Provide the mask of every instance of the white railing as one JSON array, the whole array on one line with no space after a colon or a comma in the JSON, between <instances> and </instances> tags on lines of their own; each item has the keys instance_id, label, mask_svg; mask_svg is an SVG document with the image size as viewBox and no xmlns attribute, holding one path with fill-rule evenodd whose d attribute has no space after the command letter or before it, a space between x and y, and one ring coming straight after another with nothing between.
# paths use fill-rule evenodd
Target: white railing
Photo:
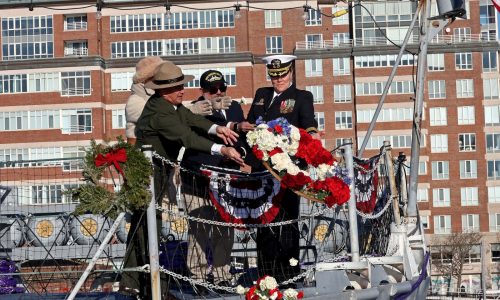
<instances>
[{"instance_id":1,"label":"white railing","mask_svg":"<svg viewBox=\"0 0 500 300\"><path fill-rule=\"evenodd\" d=\"M337 40L328 40L311 42L307 41L302 41L296 42L296 49L299 50L320 49L349 48L354 46L391 45L391 42L382 37L378 37L374 38L368 38L346 39L341 41ZM430 43L433 44L455 44L477 42L498 41L496 34L470 34L444 35L442 34L435 37ZM409 39L409 44L419 44L419 36L414 36ZM395 39L391 40L398 45L402 44L403 40Z\"/></svg>"},{"instance_id":2,"label":"white railing","mask_svg":"<svg viewBox=\"0 0 500 300\"><path fill-rule=\"evenodd\" d=\"M86 48L76 48L78 49L70 48L65 48L64 53L65 56L87 56L88 54L88 49Z\"/></svg>"}]
</instances>

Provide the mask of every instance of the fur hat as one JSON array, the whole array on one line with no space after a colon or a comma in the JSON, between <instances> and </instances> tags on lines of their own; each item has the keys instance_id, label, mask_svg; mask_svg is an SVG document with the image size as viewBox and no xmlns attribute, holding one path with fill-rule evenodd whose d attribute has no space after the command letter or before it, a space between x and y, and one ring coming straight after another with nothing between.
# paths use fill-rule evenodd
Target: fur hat
<instances>
[{"instance_id":1,"label":"fur hat","mask_svg":"<svg viewBox=\"0 0 500 300\"><path fill-rule=\"evenodd\" d=\"M165 61L156 68L153 76L150 80L145 83L144 87L151 89L156 90L182 85L194 79L194 76L190 75L184 75L180 67L176 66L175 64L170 61Z\"/></svg>"},{"instance_id":2,"label":"fur hat","mask_svg":"<svg viewBox=\"0 0 500 300\"><path fill-rule=\"evenodd\" d=\"M160 65L160 64L164 62L162 58L158 56L148 56L138 61L136 65L136 72L133 77L133 82L134 84L139 83L144 83L153 77L156 67Z\"/></svg>"}]
</instances>

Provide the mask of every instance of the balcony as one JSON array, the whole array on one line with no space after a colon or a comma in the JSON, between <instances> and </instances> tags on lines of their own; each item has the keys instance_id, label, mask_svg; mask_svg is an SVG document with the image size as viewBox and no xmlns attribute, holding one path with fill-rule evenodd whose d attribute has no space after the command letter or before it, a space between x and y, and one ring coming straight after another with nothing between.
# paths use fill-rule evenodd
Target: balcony
<instances>
[{"instance_id":1,"label":"balcony","mask_svg":"<svg viewBox=\"0 0 500 300\"><path fill-rule=\"evenodd\" d=\"M88 56L88 49L86 48L65 48L64 51L64 56Z\"/></svg>"},{"instance_id":2,"label":"balcony","mask_svg":"<svg viewBox=\"0 0 500 300\"><path fill-rule=\"evenodd\" d=\"M386 38L375 37L373 38L367 38L345 39L341 41L337 40L328 40L309 42L311 41L300 41L296 43L296 50L326 49L345 48L350 48L354 46L369 46L392 45ZM432 39L430 43L435 45L444 44L478 43L479 42L496 42L497 38L495 34L459 34L457 35L439 35ZM409 39L409 44L419 44L419 36L414 36ZM403 40L391 40L397 44L402 44Z\"/></svg>"}]
</instances>

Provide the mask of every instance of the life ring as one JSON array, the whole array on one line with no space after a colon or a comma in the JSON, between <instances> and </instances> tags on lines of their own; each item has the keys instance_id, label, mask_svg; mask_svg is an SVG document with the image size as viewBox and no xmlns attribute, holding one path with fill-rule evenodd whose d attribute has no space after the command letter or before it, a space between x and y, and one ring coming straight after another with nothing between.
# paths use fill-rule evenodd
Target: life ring
<instances>
[{"instance_id":1,"label":"life ring","mask_svg":"<svg viewBox=\"0 0 500 300\"><path fill-rule=\"evenodd\" d=\"M101 216L92 214L85 214L83 215L75 216L71 221L71 235L74 241L75 242L80 245L91 245L96 241L101 242L109 231L110 225L109 220Z\"/></svg>"},{"instance_id":2,"label":"life ring","mask_svg":"<svg viewBox=\"0 0 500 300\"><path fill-rule=\"evenodd\" d=\"M130 213L126 213L125 216L120 223L116 232L117 239L122 243L126 243L127 242L127 238L131 225L131 215Z\"/></svg>"},{"instance_id":3,"label":"life ring","mask_svg":"<svg viewBox=\"0 0 500 300\"><path fill-rule=\"evenodd\" d=\"M5 223L0 224L0 244L7 248L15 248L20 247L24 244L25 238L25 225L23 221L17 218L9 218L9 220Z\"/></svg>"},{"instance_id":4,"label":"life ring","mask_svg":"<svg viewBox=\"0 0 500 300\"><path fill-rule=\"evenodd\" d=\"M68 240L68 232L66 224L66 219L62 216L35 216L29 218L28 225L28 229L26 233L27 240L31 245L39 247L46 246L51 246L55 245L57 246L66 244Z\"/></svg>"}]
</instances>

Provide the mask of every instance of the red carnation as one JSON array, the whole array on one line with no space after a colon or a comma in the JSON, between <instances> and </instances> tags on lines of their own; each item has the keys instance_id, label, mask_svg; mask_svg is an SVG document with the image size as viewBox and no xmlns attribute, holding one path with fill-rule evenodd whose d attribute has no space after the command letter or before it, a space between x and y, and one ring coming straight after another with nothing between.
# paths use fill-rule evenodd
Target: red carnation
<instances>
[{"instance_id":1,"label":"red carnation","mask_svg":"<svg viewBox=\"0 0 500 300\"><path fill-rule=\"evenodd\" d=\"M298 300L299 299L302 299L304 296L304 292L303 291L299 291L297 295Z\"/></svg>"},{"instance_id":2,"label":"red carnation","mask_svg":"<svg viewBox=\"0 0 500 300\"><path fill-rule=\"evenodd\" d=\"M271 296L276 292L277 293L277 297L274 299L279 300L281 300L283 296L279 289L277 288L270 290L269 291L268 295Z\"/></svg>"},{"instance_id":3,"label":"red carnation","mask_svg":"<svg viewBox=\"0 0 500 300\"><path fill-rule=\"evenodd\" d=\"M256 286L252 286L248 291L245 296L245 299L248 300L252 300L256 299L255 296L259 297L256 295L255 294Z\"/></svg>"},{"instance_id":4,"label":"red carnation","mask_svg":"<svg viewBox=\"0 0 500 300\"><path fill-rule=\"evenodd\" d=\"M293 175L287 174L281 178L281 186L285 188L296 189L294 190L299 190L305 185L309 183L312 181L310 177L305 175L304 174L303 172L299 172L297 175Z\"/></svg>"},{"instance_id":5,"label":"red carnation","mask_svg":"<svg viewBox=\"0 0 500 300\"><path fill-rule=\"evenodd\" d=\"M348 201L350 197L350 190L347 184L337 177L330 177L325 180L326 185L328 186L328 190L330 193L328 201L329 203L341 205ZM327 201L326 198L325 201Z\"/></svg>"},{"instance_id":6,"label":"red carnation","mask_svg":"<svg viewBox=\"0 0 500 300\"><path fill-rule=\"evenodd\" d=\"M264 156L264 153L260 150L258 149L257 145L255 145L252 147L252 151L259 160L262 160Z\"/></svg>"},{"instance_id":7,"label":"red carnation","mask_svg":"<svg viewBox=\"0 0 500 300\"><path fill-rule=\"evenodd\" d=\"M281 134L283 131L282 127L280 125L276 125L274 128L275 132L279 134Z\"/></svg>"},{"instance_id":8,"label":"red carnation","mask_svg":"<svg viewBox=\"0 0 500 300\"><path fill-rule=\"evenodd\" d=\"M273 150L269 152L269 157L271 157L276 154L281 153L283 153L283 150L280 148L274 148Z\"/></svg>"}]
</instances>

